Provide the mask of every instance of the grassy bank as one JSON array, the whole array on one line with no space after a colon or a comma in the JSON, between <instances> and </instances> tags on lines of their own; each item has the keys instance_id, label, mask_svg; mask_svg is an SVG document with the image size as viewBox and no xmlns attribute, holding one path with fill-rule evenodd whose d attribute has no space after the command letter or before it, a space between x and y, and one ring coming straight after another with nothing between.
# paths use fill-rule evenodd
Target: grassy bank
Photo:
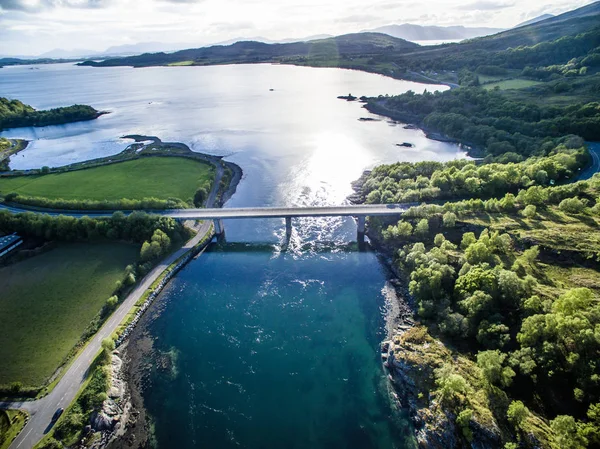
<instances>
[{"instance_id":1,"label":"grassy bank","mask_svg":"<svg viewBox=\"0 0 600 449\"><path fill-rule=\"evenodd\" d=\"M24 412L16 410L0 410L0 449L8 449L13 440L19 433L24 426L28 415Z\"/></svg>"},{"instance_id":2,"label":"grassy bank","mask_svg":"<svg viewBox=\"0 0 600 449\"><path fill-rule=\"evenodd\" d=\"M115 283L122 279L125 267L138 259L138 246L116 243L82 244L63 244L45 253L0 269L0 315L11 319L4 321L0 329L0 358L3 362L3 368L0 372L0 385L18 381L29 386L39 386L49 378L80 339L86 329L115 289Z\"/></svg>"},{"instance_id":3,"label":"grassy bank","mask_svg":"<svg viewBox=\"0 0 600 449\"><path fill-rule=\"evenodd\" d=\"M214 178L214 169L210 164L187 158L165 157L152 157L132 160L120 163L69 172L43 175L0 178L0 192L5 195L13 192L23 196L46 198L52 200L62 199L66 200L117 201L122 199L141 200L148 198L156 198L164 200L176 198L186 201L193 198L198 187L211 183Z\"/></svg>"}]
</instances>

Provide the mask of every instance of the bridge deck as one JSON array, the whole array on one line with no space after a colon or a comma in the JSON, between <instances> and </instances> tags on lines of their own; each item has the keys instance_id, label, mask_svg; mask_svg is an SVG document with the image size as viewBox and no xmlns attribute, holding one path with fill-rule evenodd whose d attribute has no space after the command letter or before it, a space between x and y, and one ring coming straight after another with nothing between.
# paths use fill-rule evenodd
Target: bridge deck
<instances>
[{"instance_id":1,"label":"bridge deck","mask_svg":"<svg viewBox=\"0 0 600 449\"><path fill-rule=\"evenodd\" d=\"M232 219L265 218L308 217L347 216L386 216L400 215L405 212L408 206L404 205L361 205L359 206L333 206L311 207L266 207L244 208L204 209L187 209L168 211L164 211L164 214L174 218L187 219Z\"/></svg>"},{"instance_id":2,"label":"bridge deck","mask_svg":"<svg viewBox=\"0 0 600 449\"><path fill-rule=\"evenodd\" d=\"M163 210L148 210L144 212L171 217L177 219L196 219L200 220L231 219L270 218L344 216L391 216L403 214L412 204L379 204L373 205L323 206L319 207L268 207L234 208L181 209ZM0 205L0 209L5 209L15 213L26 212L47 213L53 215L67 215L77 217L88 216L92 218L110 217L115 211L54 210L38 210Z\"/></svg>"}]
</instances>

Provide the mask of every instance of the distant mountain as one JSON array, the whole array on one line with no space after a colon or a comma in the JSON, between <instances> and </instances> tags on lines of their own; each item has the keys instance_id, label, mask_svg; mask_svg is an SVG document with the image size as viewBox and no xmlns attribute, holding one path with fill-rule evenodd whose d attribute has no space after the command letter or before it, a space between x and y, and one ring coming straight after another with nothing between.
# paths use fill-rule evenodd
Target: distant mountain
<instances>
[{"instance_id":1,"label":"distant mountain","mask_svg":"<svg viewBox=\"0 0 600 449\"><path fill-rule=\"evenodd\" d=\"M482 65L490 65L522 69L527 66L562 64L575 56L583 56L596 47L600 33L600 1L578 9L528 25L512 29L488 36L466 39L459 43L424 46L385 34L365 32L303 42L280 44L270 44L248 41L225 46L221 45L179 51L172 53L159 53L120 58L107 59L99 62L87 61L81 64L91 66L161 66L179 63L190 65L207 65L268 62L323 67L342 67L386 74L396 77L411 76L421 70L459 70L465 67L477 68ZM566 36L576 36L583 33L586 37L579 37L571 52L565 53L557 40ZM544 51L528 50L524 56L509 49L521 46L533 46L542 42L549 42Z\"/></svg>"},{"instance_id":2,"label":"distant mountain","mask_svg":"<svg viewBox=\"0 0 600 449\"><path fill-rule=\"evenodd\" d=\"M270 44L274 44L278 43L281 44L286 43L305 42L309 41L330 38L334 36L326 34L320 34L318 35L314 35L301 38L288 38L276 40L271 39L259 36L247 38L241 37L234 38L223 41L213 44L214 45L230 45L234 44L238 42L246 42L250 41Z\"/></svg>"},{"instance_id":3,"label":"distant mountain","mask_svg":"<svg viewBox=\"0 0 600 449\"><path fill-rule=\"evenodd\" d=\"M167 54L163 52L122 58L110 59L101 62L87 61L80 65L101 66L157 66L186 61L192 61L196 64L201 65L236 63L278 62L284 60L288 62L305 63L309 59L320 62L324 65L337 61L342 54L347 57L377 55L383 52L404 52L413 51L421 47L417 44L383 34L377 33L357 33L329 38L313 40L306 42L280 43L273 44L251 41L244 41L225 46L221 45L185 50Z\"/></svg>"},{"instance_id":4,"label":"distant mountain","mask_svg":"<svg viewBox=\"0 0 600 449\"><path fill-rule=\"evenodd\" d=\"M81 58L92 55L97 54L97 52L93 50L78 49L70 50L59 49L55 49L37 56L36 59L70 59Z\"/></svg>"},{"instance_id":5,"label":"distant mountain","mask_svg":"<svg viewBox=\"0 0 600 449\"><path fill-rule=\"evenodd\" d=\"M128 44L113 46L102 52L96 52L91 56L128 56L145 53L166 52L170 52L192 47L197 46L199 44L187 43L172 43L150 42L141 42L143 43Z\"/></svg>"},{"instance_id":6,"label":"distant mountain","mask_svg":"<svg viewBox=\"0 0 600 449\"><path fill-rule=\"evenodd\" d=\"M531 25L544 20L549 19L556 16L550 14L545 14L541 15L521 23L515 26L515 28L523 27L524 26Z\"/></svg>"},{"instance_id":7,"label":"distant mountain","mask_svg":"<svg viewBox=\"0 0 600 449\"><path fill-rule=\"evenodd\" d=\"M433 40L437 41L444 40L461 40L495 34L504 30L499 28L486 28L482 27L476 28L472 28L461 26L451 26L447 27L437 26L424 26L405 23L400 25L389 25L369 30L362 31L367 32L383 33L394 37L411 41L422 41Z\"/></svg>"}]
</instances>

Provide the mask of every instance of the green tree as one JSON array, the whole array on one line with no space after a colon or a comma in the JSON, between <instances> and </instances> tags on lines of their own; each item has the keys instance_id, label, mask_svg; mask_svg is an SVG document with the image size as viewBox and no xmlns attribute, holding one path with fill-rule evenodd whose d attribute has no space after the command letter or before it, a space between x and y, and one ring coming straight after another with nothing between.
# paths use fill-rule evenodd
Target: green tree
<instances>
[{"instance_id":1,"label":"green tree","mask_svg":"<svg viewBox=\"0 0 600 449\"><path fill-rule=\"evenodd\" d=\"M118 297L115 295L114 295L107 299L106 304L107 308L108 308L111 310L113 310L116 306L118 303Z\"/></svg>"},{"instance_id":2,"label":"green tree","mask_svg":"<svg viewBox=\"0 0 600 449\"><path fill-rule=\"evenodd\" d=\"M464 233L462 239L461 243L461 247L462 249L466 249L472 244L476 242L477 240L474 233L472 232L466 232L468 233Z\"/></svg>"},{"instance_id":3,"label":"green tree","mask_svg":"<svg viewBox=\"0 0 600 449\"><path fill-rule=\"evenodd\" d=\"M469 245L465 252L465 256L468 263L475 265L489 261L491 257L491 252L485 244L481 242L477 242ZM464 242L464 236L463 239Z\"/></svg>"},{"instance_id":4,"label":"green tree","mask_svg":"<svg viewBox=\"0 0 600 449\"><path fill-rule=\"evenodd\" d=\"M414 230L415 235L423 236L429 233L429 224L427 219L421 219L417 224Z\"/></svg>"},{"instance_id":5,"label":"green tree","mask_svg":"<svg viewBox=\"0 0 600 449\"><path fill-rule=\"evenodd\" d=\"M441 247L445 240L446 240L444 235L440 233L441 234L437 234L434 239L434 243L437 247Z\"/></svg>"},{"instance_id":6,"label":"green tree","mask_svg":"<svg viewBox=\"0 0 600 449\"><path fill-rule=\"evenodd\" d=\"M588 442L586 438L580 434L576 421L572 416L564 415L558 415L550 424L555 436L557 445L562 449L586 449Z\"/></svg>"},{"instance_id":7,"label":"green tree","mask_svg":"<svg viewBox=\"0 0 600 449\"><path fill-rule=\"evenodd\" d=\"M446 212L443 216L443 226L447 228L454 228L456 224L456 214L452 212Z\"/></svg>"},{"instance_id":8,"label":"green tree","mask_svg":"<svg viewBox=\"0 0 600 449\"><path fill-rule=\"evenodd\" d=\"M507 412L507 417L508 421L514 425L517 429L520 428L522 423L529 414L528 408L520 401L513 401L509 406Z\"/></svg>"},{"instance_id":9,"label":"green tree","mask_svg":"<svg viewBox=\"0 0 600 449\"><path fill-rule=\"evenodd\" d=\"M500 385L506 387L510 385L515 374L515 372L509 367L503 366L507 357L507 355L497 350L489 350L487 351L479 352L477 355L477 364L482 371L485 379L492 385Z\"/></svg>"},{"instance_id":10,"label":"green tree","mask_svg":"<svg viewBox=\"0 0 600 449\"><path fill-rule=\"evenodd\" d=\"M441 403L452 406L463 401L466 394L467 394L469 387L467 381L459 374L455 372L452 366L448 364L444 364L443 366L435 371L437 390L436 391Z\"/></svg>"}]
</instances>

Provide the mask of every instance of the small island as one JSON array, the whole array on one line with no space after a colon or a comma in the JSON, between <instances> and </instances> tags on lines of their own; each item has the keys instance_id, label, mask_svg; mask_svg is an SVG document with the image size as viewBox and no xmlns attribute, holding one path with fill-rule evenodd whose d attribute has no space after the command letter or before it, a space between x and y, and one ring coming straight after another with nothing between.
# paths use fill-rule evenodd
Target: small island
<instances>
[{"instance_id":1,"label":"small island","mask_svg":"<svg viewBox=\"0 0 600 449\"><path fill-rule=\"evenodd\" d=\"M93 120L107 113L99 111L88 105L74 105L70 106L38 111L31 106L23 103L18 100L10 100L6 98L0 97L0 131L12 128L27 127L38 127L71 123L75 122Z\"/></svg>"}]
</instances>

